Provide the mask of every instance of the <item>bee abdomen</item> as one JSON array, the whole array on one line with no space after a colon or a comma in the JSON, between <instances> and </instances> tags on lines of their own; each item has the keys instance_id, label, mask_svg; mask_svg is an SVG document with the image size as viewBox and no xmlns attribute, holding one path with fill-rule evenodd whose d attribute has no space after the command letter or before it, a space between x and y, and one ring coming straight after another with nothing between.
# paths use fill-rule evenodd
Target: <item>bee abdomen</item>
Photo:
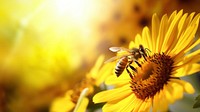
<instances>
[{"instance_id":1,"label":"bee abdomen","mask_svg":"<svg viewBox=\"0 0 200 112\"><path fill-rule=\"evenodd\" d=\"M118 77L121 75L124 70L126 66L128 61L127 57L124 57L120 59L117 64L115 68L115 73L117 76Z\"/></svg>"}]
</instances>

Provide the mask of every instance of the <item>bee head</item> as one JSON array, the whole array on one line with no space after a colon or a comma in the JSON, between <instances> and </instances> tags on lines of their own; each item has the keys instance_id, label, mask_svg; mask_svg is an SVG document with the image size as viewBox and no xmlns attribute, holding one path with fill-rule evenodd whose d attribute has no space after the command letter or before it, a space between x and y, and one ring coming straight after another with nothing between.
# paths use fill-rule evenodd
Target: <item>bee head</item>
<instances>
[{"instance_id":1,"label":"bee head","mask_svg":"<svg viewBox=\"0 0 200 112\"><path fill-rule=\"evenodd\" d=\"M143 52L144 51L144 47L140 44L139 46L139 50Z\"/></svg>"}]
</instances>

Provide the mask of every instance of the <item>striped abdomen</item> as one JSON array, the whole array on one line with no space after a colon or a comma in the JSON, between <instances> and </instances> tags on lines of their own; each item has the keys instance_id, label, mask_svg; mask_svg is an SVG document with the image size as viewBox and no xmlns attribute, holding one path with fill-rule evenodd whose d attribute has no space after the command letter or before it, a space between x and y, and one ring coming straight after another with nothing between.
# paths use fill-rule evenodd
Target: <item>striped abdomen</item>
<instances>
[{"instance_id":1,"label":"striped abdomen","mask_svg":"<svg viewBox=\"0 0 200 112\"><path fill-rule=\"evenodd\" d=\"M115 73L117 76L118 78L120 76L126 67L126 66L128 62L128 58L126 57L122 57L118 62L115 68Z\"/></svg>"}]
</instances>

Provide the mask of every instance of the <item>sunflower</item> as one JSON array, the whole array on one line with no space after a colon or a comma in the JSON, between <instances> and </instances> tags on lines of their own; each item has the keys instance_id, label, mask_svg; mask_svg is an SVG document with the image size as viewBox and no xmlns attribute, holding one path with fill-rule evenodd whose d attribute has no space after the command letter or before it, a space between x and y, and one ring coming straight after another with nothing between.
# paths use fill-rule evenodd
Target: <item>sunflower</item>
<instances>
[{"instance_id":1,"label":"sunflower","mask_svg":"<svg viewBox=\"0 0 200 112\"><path fill-rule=\"evenodd\" d=\"M68 112L73 110L76 112L82 112L86 110L89 103L89 99L88 96L94 93L94 87L99 87L100 85L105 79L109 74L112 69L108 70L108 67L112 65L108 64L102 67L102 65L104 61L104 55L101 55L97 60L94 66L88 74L86 74L84 78L80 81L75 84L73 88L67 91L64 97L60 97L55 99L52 103L51 110L50 108L51 112ZM105 75L100 75L100 74L104 74Z\"/></svg>"},{"instance_id":2,"label":"sunflower","mask_svg":"<svg viewBox=\"0 0 200 112\"><path fill-rule=\"evenodd\" d=\"M177 13L175 10L170 16L164 15L160 21L158 17L155 13L152 18L152 34L147 26L143 28L142 35L136 35L135 40L129 43L129 48L138 48L139 44L143 46L147 55L146 57L142 57L138 59L138 64L134 62L132 66L137 70L133 71L131 78L125 70L119 77L112 75L106 80L106 85L114 85L116 88L98 93L93 97L93 102L98 103L107 102L103 107L103 111L108 112L131 112L129 111L138 112L149 111L151 108L154 112L159 110L162 111L167 111L169 104L173 103L177 100L182 98L184 92L191 94L194 93L194 89L190 83L180 79L181 77L195 73L200 71L200 66L198 63L200 60L200 49L193 52L188 52L200 43L200 38L195 40L195 34L197 30L199 22L200 14L195 15L195 13L188 14L188 13L183 14L183 9Z\"/></svg>"}]
</instances>

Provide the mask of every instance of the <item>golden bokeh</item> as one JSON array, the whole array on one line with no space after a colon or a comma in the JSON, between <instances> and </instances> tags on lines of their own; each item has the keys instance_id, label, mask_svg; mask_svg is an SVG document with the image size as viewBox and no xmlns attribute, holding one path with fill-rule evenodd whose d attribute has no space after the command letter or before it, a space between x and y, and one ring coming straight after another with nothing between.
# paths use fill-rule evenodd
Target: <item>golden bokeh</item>
<instances>
[{"instance_id":1,"label":"golden bokeh","mask_svg":"<svg viewBox=\"0 0 200 112\"><path fill-rule=\"evenodd\" d=\"M44 112L49 111L54 100L65 95L68 90L73 89L74 85L80 81L94 66L98 57L102 54L104 54L106 59L115 56L107 49L112 46L121 46L128 47L130 41L133 40L136 34L141 32L144 26L149 26L151 29L151 18L154 12L160 17L166 13L171 14L174 10L178 10L182 9L186 12L200 12L199 1L179 0L173 1L165 0L161 1L157 0L129 0L125 1L119 0L1 0L0 5L0 87L0 111L5 112Z\"/></svg>"}]
</instances>

